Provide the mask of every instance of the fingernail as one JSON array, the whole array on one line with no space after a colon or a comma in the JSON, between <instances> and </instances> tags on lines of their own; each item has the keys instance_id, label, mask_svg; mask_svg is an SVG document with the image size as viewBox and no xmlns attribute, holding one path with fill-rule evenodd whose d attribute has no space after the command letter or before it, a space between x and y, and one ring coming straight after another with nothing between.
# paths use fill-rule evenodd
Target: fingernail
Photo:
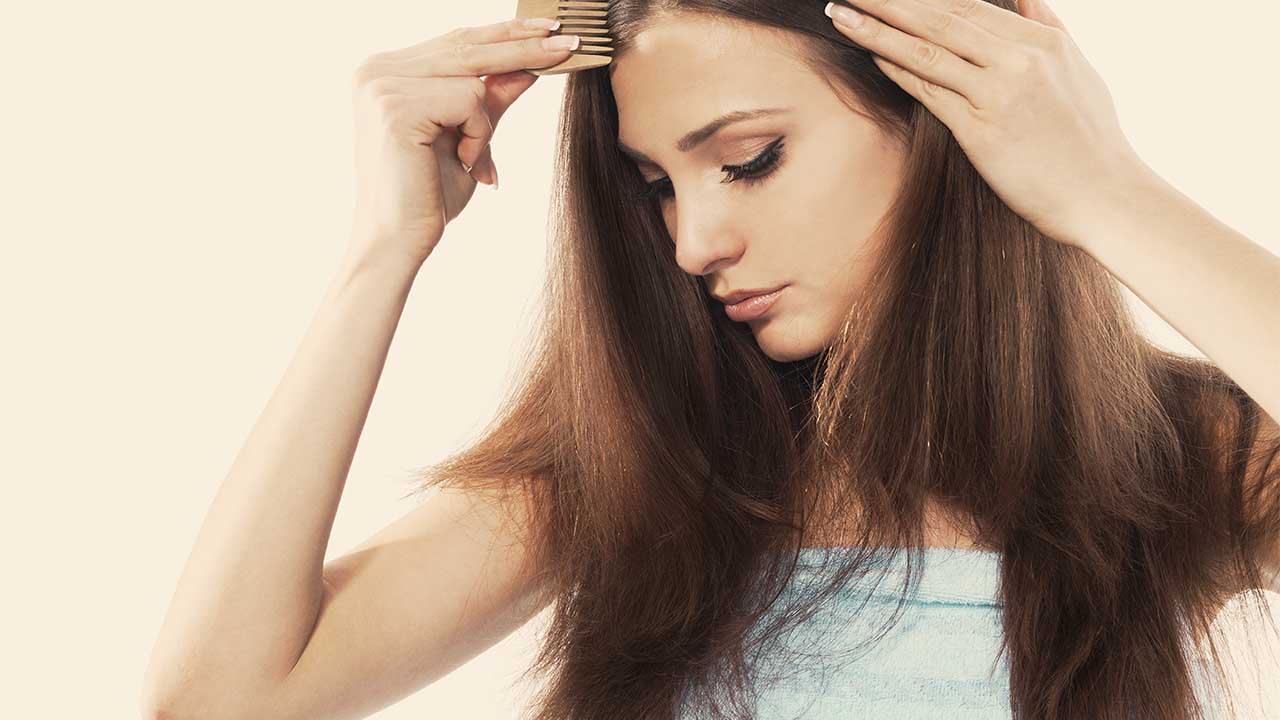
<instances>
[{"instance_id":1,"label":"fingernail","mask_svg":"<svg viewBox=\"0 0 1280 720\"><path fill-rule=\"evenodd\" d=\"M828 2L823 12L835 21L850 27L855 27L861 22L863 18L862 14L844 5L837 4L833 2Z\"/></svg>"},{"instance_id":2,"label":"fingernail","mask_svg":"<svg viewBox=\"0 0 1280 720\"><path fill-rule=\"evenodd\" d=\"M580 40L578 35L558 35L553 37L543 38L542 43L545 50L575 50L579 45Z\"/></svg>"},{"instance_id":3,"label":"fingernail","mask_svg":"<svg viewBox=\"0 0 1280 720\"><path fill-rule=\"evenodd\" d=\"M528 29L535 29L554 30L561 26L560 20L551 18L538 17L536 18L528 18L523 20L524 26Z\"/></svg>"},{"instance_id":4,"label":"fingernail","mask_svg":"<svg viewBox=\"0 0 1280 720\"><path fill-rule=\"evenodd\" d=\"M479 161L478 159L476 171L473 175L477 181L495 188L497 187L497 169L491 154Z\"/></svg>"}]
</instances>

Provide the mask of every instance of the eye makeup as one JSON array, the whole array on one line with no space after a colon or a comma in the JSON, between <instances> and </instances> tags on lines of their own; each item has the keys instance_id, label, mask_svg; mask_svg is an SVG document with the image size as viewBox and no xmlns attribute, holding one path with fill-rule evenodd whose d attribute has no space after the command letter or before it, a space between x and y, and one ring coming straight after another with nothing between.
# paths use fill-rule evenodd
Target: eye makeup
<instances>
[{"instance_id":1,"label":"eye makeup","mask_svg":"<svg viewBox=\"0 0 1280 720\"><path fill-rule=\"evenodd\" d=\"M783 156L785 136L780 136L767 146L754 158L740 165L725 165L720 169L727 174L722 183L729 183L743 181L749 186L763 182L780 166ZM636 198L646 200L656 197L662 200L674 194L669 178L665 177L646 184L644 190L635 194Z\"/></svg>"}]
</instances>

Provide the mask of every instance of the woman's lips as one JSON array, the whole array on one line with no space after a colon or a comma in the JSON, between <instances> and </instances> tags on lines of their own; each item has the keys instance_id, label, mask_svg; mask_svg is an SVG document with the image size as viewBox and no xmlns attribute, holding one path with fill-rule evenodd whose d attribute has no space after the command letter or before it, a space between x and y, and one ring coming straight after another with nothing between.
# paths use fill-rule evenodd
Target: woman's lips
<instances>
[{"instance_id":1,"label":"woman's lips","mask_svg":"<svg viewBox=\"0 0 1280 720\"><path fill-rule=\"evenodd\" d=\"M731 320L738 322L745 322L759 318L769 310L787 285L769 293L753 296L732 304L725 304L726 313Z\"/></svg>"}]
</instances>

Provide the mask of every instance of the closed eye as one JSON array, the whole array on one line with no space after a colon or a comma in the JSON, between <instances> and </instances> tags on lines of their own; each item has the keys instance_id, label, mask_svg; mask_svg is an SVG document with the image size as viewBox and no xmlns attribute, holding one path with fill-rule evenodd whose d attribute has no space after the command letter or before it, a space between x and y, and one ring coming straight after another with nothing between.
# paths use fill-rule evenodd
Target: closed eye
<instances>
[{"instance_id":1,"label":"closed eye","mask_svg":"<svg viewBox=\"0 0 1280 720\"><path fill-rule=\"evenodd\" d=\"M785 135L776 139L752 160L740 165L723 165L722 170L727 176L721 183L730 183L742 180L749 186L762 182L773 174L780 165L783 155ZM645 200L655 198L664 199L673 195L674 191L669 178L665 177L646 184L644 190L634 194L637 199Z\"/></svg>"}]
</instances>

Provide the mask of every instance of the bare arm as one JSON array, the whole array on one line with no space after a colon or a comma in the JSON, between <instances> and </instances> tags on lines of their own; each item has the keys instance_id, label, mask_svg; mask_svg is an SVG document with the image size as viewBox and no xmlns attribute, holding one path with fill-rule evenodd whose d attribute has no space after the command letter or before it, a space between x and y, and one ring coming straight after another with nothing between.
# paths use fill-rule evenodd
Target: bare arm
<instances>
[{"instance_id":1,"label":"bare arm","mask_svg":"<svg viewBox=\"0 0 1280 720\"><path fill-rule=\"evenodd\" d=\"M351 243L297 353L226 476L201 527L157 639L144 680L143 706L151 716L212 718L285 717L304 705L328 713L356 712L428 678L489 641L502 623L491 619L524 594L518 552L500 553L495 563L476 563L480 551L505 535L495 520L507 512L494 503L474 503L482 512L456 514L481 496L462 495L432 500L391 527L367 549L322 568L337 506L391 341L417 271L442 238L445 225L463 210L476 188L476 176L497 182L487 144L501 116L538 76L524 71L563 61L572 51L547 43L549 20L530 18L459 28L412 45L371 55L352 74L357 192ZM354 676L382 680L354 697L340 681ZM454 628L439 632L424 623L453 621ZM314 694L288 701L293 688L309 688ZM408 623L423 632L395 636ZM437 576L452 583L438 588L428 581ZM314 678L333 680L320 688Z\"/></svg>"},{"instance_id":2,"label":"bare arm","mask_svg":"<svg viewBox=\"0 0 1280 720\"><path fill-rule=\"evenodd\" d=\"M517 511L487 492L444 490L383 529L348 554L330 561L325 568L327 590L314 630L294 670L250 716L282 720L352 720L365 717L435 681L500 640L528 620L549 602L528 561L524 534L509 522Z\"/></svg>"},{"instance_id":3,"label":"bare arm","mask_svg":"<svg viewBox=\"0 0 1280 720\"><path fill-rule=\"evenodd\" d=\"M1097 208L1092 229L1075 241L1234 380L1274 420L1280 421L1280 257L1215 218L1147 167L1116 185L1112 204Z\"/></svg>"},{"instance_id":4,"label":"bare arm","mask_svg":"<svg viewBox=\"0 0 1280 720\"><path fill-rule=\"evenodd\" d=\"M1277 424L1280 419L1280 257L1215 218L1144 164L1135 176L1124 176L1114 186L1111 203L1096 208L1093 229L1076 239L1077 243L1235 381L1262 409L1258 453L1272 447L1280 437ZM1280 537L1275 537L1259 559L1271 588L1280 590ZM1264 481L1261 455L1249 464L1247 483Z\"/></svg>"},{"instance_id":5,"label":"bare arm","mask_svg":"<svg viewBox=\"0 0 1280 720\"><path fill-rule=\"evenodd\" d=\"M273 689L295 664L313 627L323 598L322 568L330 532L345 481L391 341L419 266L394 255L351 254L341 263L296 354L228 472L201 527L153 649L144 680L144 705L165 708L176 695L206 711L208 717L234 716L233 704Z\"/></svg>"}]
</instances>

